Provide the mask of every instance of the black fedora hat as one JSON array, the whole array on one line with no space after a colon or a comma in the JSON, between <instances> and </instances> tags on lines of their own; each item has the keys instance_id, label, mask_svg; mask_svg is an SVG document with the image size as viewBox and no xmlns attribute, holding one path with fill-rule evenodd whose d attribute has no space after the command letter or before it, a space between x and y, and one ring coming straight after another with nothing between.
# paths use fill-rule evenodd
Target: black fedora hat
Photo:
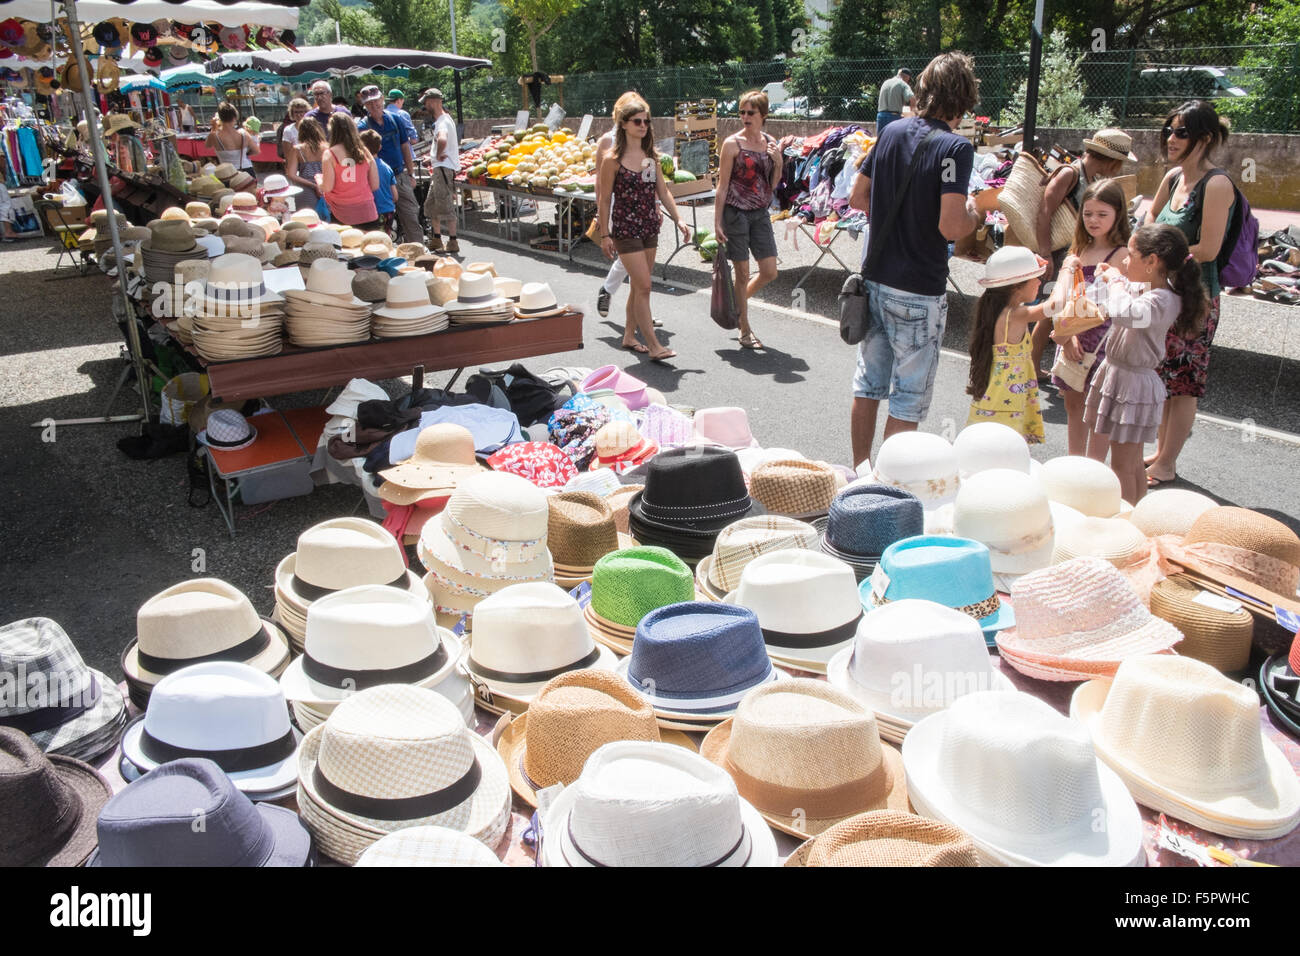
<instances>
[{"instance_id":1,"label":"black fedora hat","mask_svg":"<svg viewBox=\"0 0 1300 956\"><path fill-rule=\"evenodd\" d=\"M629 519L644 529L664 535L679 535L687 539L708 537L737 520L766 512L763 506L750 498L739 461L734 452L716 447L702 446L667 450L654 457L647 465L644 490L633 497L629 504Z\"/></svg>"}]
</instances>

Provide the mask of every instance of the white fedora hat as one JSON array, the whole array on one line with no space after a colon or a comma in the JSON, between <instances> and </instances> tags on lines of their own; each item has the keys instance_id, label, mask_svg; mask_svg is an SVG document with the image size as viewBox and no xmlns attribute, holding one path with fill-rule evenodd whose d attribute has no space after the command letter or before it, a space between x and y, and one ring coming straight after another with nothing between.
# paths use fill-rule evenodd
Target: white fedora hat
<instances>
[{"instance_id":1,"label":"white fedora hat","mask_svg":"<svg viewBox=\"0 0 1300 956\"><path fill-rule=\"evenodd\" d=\"M909 797L918 814L960 827L973 839L983 865L1042 866L1136 866L1143 858L1143 824L1137 806L1118 775L1098 759L1085 728L1037 698L1017 691L969 694L912 727L902 747Z\"/></svg>"},{"instance_id":2,"label":"white fedora hat","mask_svg":"<svg viewBox=\"0 0 1300 956\"><path fill-rule=\"evenodd\" d=\"M550 580L553 570L547 541L549 508L547 496L540 488L523 478L504 472L482 472L461 478L442 513L423 526L418 547L419 558L430 571L447 569L481 579Z\"/></svg>"},{"instance_id":3,"label":"white fedora hat","mask_svg":"<svg viewBox=\"0 0 1300 956\"><path fill-rule=\"evenodd\" d=\"M522 295L523 283L521 280L508 277L496 277L494 280L494 287L499 294L517 303Z\"/></svg>"},{"instance_id":4,"label":"white fedora hat","mask_svg":"<svg viewBox=\"0 0 1300 956\"><path fill-rule=\"evenodd\" d=\"M1106 518L1086 517L1080 521L1056 533L1052 562L1059 563L1078 557L1088 556L1101 558L1122 569L1144 555L1148 549L1148 537L1129 520L1122 518Z\"/></svg>"},{"instance_id":5,"label":"white fedora hat","mask_svg":"<svg viewBox=\"0 0 1300 956\"><path fill-rule=\"evenodd\" d=\"M478 311L496 308L506 304L513 305L508 298L497 293L492 274L472 272L463 272L459 279L457 299L445 304L444 309L450 313L465 311Z\"/></svg>"},{"instance_id":6,"label":"white fedora hat","mask_svg":"<svg viewBox=\"0 0 1300 956\"><path fill-rule=\"evenodd\" d=\"M928 512L954 502L960 483L958 460L953 446L941 436L926 432L908 431L898 433L886 439L879 449L873 472L876 482L903 489L916 496Z\"/></svg>"},{"instance_id":7,"label":"white fedora hat","mask_svg":"<svg viewBox=\"0 0 1300 956\"><path fill-rule=\"evenodd\" d=\"M1264 736L1259 717L1259 699L1253 690L1224 676L1210 664L1184 657L1144 656L1124 661L1111 681L1089 681L1074 691L1069 714L1089 729L1099 756L1119 774L1139 803L1212 832L1229 837L1264 840L1285 836L1300 822L1300 782L1286 756Z\"/></svg>"},{"instance_id":8,"label":"white fedora hat","mask_svg":"<svg viewBox=\"0 0 1300 956\"><path fill-rule=\"evenodd\" d=\"M219 661L188 666L163 678L153 690L145 716L128 727L122 739L123 756L143 773L183 756L213 759L242 792L255 794L264 800L286 795L297 779L296 752L302 736L291 727L284 695L275 679L249 666L233 662Z\"/></svg>"},{"instance_id":9,"label":"white fedora hat","mask_svg":"<svg viewBox=\"0 0 1300 956\"><path fill-rule=\"evenodd\" d=\"M1022 246L1004 246L993 253L985 263L984 276L977 281L985 288L1002 287L1019 284L1044 274L1049 263L1030 249Z\"/></svg>"},{"instance_id":10,"label":"white fedora hat","mask_svg":"<svg viewBox=\"0 0 1300 956\"><path fill-rule=\"evenodd\" d=\"M582 610L575 598L556 585L542 580L511 585L478 602L473 611L473 643L467 667L473 678L487 685L499 710L508 700L522 706L507 708L521 711L548 681L562 673L585 668L613 671L618 661L612 650L593 641Z\"/></svg>"},{"instance_id":11,"label":"white fedora hat","mask_svg":"<svg viewBox=\"0 0 1300 956\"><path fill-rule=\"evenodd\" d=\"M283 174L270 174L262 181L261 190L264 196L279 197L285 197L297 195L302 192L301 187L290 183Z\"/></svg>"},{"instance_id":12,"label":"white fedora hat","mask_svg":"<svg viewBox=\"0 0 1300 956\"><path fill-rule=\"evenodd\" d=\"M419 596L424 593L418 575L407 568L403 559L402 548L390 532L375 522L364 518L345 517L332 519L316 524L299 535L296 551L281 561L276 570L276 592L304 614L312 602L331 593L363 585L384 585L404 589Z\"/></svg>"},{"instance_id":13,"label":"white fedora hat","mask_svg":"<svg viewBox=\"0 0 1300 956\"><path fill-rule=\"evenodd\" d=\"M978 422L965 426L955 439L952 445L957 456L959 473L963 481L973 474L992 469L1012 469L1029 475L1032 461L1028 444L1023 436L1008 426L997 422Z\"/></svg>"},{"instance_id":14,"label":"white fedora hat","mask_svg":"<svg viewBox=\"0 0 1300 956\"><path fill-rule=\"evenodd\" d=\"M1168 534L1185 535L1202 513L1218 506L1212 498L1189 489L1166 488L1149 492L1136 504L1129 519L1145 536L1152 537Z\"/></svg>"},{"instance_id":15,"label":"white fedora hat","mask_svg":"<svg viewBox=\"0 0 1300 956\"><path fill-rule=\"evenodd\" d=\"M815 836L842 820L863 812L882 809L907 810L908 804L901 755L882 743L874 714L855 699L818 680L797 679L754 689L742 701L735 715L709 732L701 747L701 754L730 773L740 794L757 808L772 827L799 837Z\"/></svg>"},{"instance_id":16,"label":"white fedora hat","mask_svg":"<svg viewBox=\"0 0 1300 956\"><path fill-rule=\"evenodd\" d=\"M801 669L824 673L827 661L853 642L862 613L856 578L850 566L823 553L801 549L786 549L759 555L745 566L738 587L723 598L726 602L747 607L756 613L770 656L777 662Z\"/></svg>"},{"instance_id":17,"label":"white fedora hat","mask_svg":"<svg viewBox=\"0 0 1300 956\"><path fill-rule=\"evenodd\" d=\"M697 567L697 587L709 597L719 599L739 586L745 567L759 555L790 549L816 550L819 546L821 536L812 525L796 519L769 514L740 519L725 527L718 533L712 554L702 559Z\"/></svg>"},{"instance_id":18,"label":"white fedora hat","mask_svg":"<svg viewBox=\"0 0 1300 956\"><path fill-rule=\"evenodd\" d=\"M459 831L437 826L410 827L390 834L370 846L355 863L356 867L500 867L505 866L493 851L477 840Z\"/></svg>"},{"instance_id":19,"label":"white fedora hat","mask_svg":"<svg viewBox=\"0 0 1300 956\"><path fill-rule=\"evenodd\" d=\"M306 276L306 291L289 290L285 294L290 303L301 301L315 305L334 306L348 306L369 308L369 304L355 296L352 291L353 273L342 260L321 258L312 262Z\"/></svg>"},{"instance_id":20,"label":"white fedora hat","mask_svg":"<svg viewBox=\"0 0 1300 956\"><path fill-rule=\"evenodd\" d=\"M562 791L542 817L543 841L538 855L544 867L637 867L644 866L707 867L776 866L778 861L775 837L757 810L739 795L730 775L704 758L673 744L637 741L621 741L605 744L591 755L577 781Z\"/></svg>"},{"instance_id":21,"label":"white fedora hat","mask_svg":"<svg viewBox=\"0 0 1300 956\"><path fill-rule=\"evenodd\" d=\"M900 740L914 722L950 706L959 696L991 690L1014 689L1008 678L993 667L980 623L968 614L930 601L904 598L875 608L862 617L853 645L839 652L829 663L827 675L831 685L857 699L877 713L886 739Z\"/></svg>"},{"instance_id":22,"label":"white fedora hat","mask_svg":"<svg viewBox=\"0 0 1300 956\"><path fill-rule=\"evenodd\" d=\"M282 296L268 289L264 283L262 265L257 257L235 253L217 256L211 262L205 289L205 308L221 310L236 310L283 302Z\"/></svg>"},{"instance_id":23,"label":"white fedora hat","mask_svg":"<svg viewBox=\"0 0 1300 956\"><path fill-rule=\"evenodd\" d=\"M558 303L556 297L549 284L536 282L522 284L515 309L516 316L523 319L536 318L561 314L565 308ZM497 287L500 292L502 281L514 281L497 279Z\"/></svg>"},{"instance_id":24,"label":"white fedora hat","mask_svg":"<svg viewBox=\"0 0 1300 956\"><path fill-rule=\"evenodd\" d=\"M954 506L953 530L956 535L978 541L988 547L993 573L1002 579L1004 591L1007 582L1015 577L1047 566L1051 563L1054 545L1054 524L1047 496L1028 474L1010 469L996 468L979 472L963 482Z\"/></svg>"},{"instance_id":25,"label":"white fedora hat","mask_svg":"<svg viewBox=\"0 0 1300 956\"><path fill-rule=\"evenodd\" d=\"M1087 516L1108 518L1120 515L1123 510L1119 478L1108 466L1093 459L1081 456L1062 456L1045 462L1038 474L1038 482L1048 499L1067 505Z\"/></svg>"},{"instance_id":26,"label":"white fedora hat","mask_svg":"<svg viewBox=\"0 0 1300 956\"><path fill-rule=\"evenodd\" d=\"M449 675L462 657L462 647L454 635L436 626L433 610L426 596L401 589L376 585L364 585L332 593L312 603L307 613L304 652L291 663L280 680L287 699L318 705L336 703L366 688L382 684L409 684L433 688Z\"/></svg>"},{"instance_id":27,"label":"white fedora hat","mask_svg":"<svg viewBox=\"0 0 1300 956\"><path fill-rule=\"evenodd\" d=\"M410 827L432 825L452 828L475 838L492 850L499 844L509 825L511 793L505 766L490 744L469 730L454 705L431 690L407 685L382 685L359 692L338 705L327 721L307 734L299 751L298 809L320 849L332 858L349 865L385 834Z\"/></svg>"},{"instance_id":28,"label":"white fedora hat","mask_svg":"<svg viewBox=\"0 0 1300 956\"><path fill-rule=\"evenodd\" d=\"M432 304L427 284L419 272L394 276L388 283L385 303L383 307L375 309L374 314L382 318L395 319L413 319L429 317L441 314L446 309Z\"/></svg>"}]
</instances>

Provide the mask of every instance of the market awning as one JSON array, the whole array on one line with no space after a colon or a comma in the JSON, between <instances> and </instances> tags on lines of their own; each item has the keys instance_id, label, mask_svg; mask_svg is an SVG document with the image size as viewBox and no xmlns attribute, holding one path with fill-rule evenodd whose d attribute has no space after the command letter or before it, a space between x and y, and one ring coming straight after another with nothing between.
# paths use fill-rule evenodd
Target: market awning
<instances>
[{"instance_id":1,"label":"market awning","mask_svg":"<svg viewBox=\"0 0 1300 956\"><path fill-rule=\"evenodd\" d=\"M289 77L312 73L344 74L352 71L373 72L395 69L426 68L464 70L491 65L489 60L439 52L354 46L342 44L329 44L315 47L302 47L298 50L244 51L223 53L207 63L207 70L214 73L229 69L259 69Z\"/></svg>"},{"instance_id":2,"label":"market awning","mask_svg":"<svg viewBox=\"0 0 1300 956\"><path fill-rule=\"evenodd\" d=\"M110 18L127 17L139 23L165 19L186 23L217 22L223 25L252 24L279 29L297 29L299 16L298 7L305 6L308 0L268 0L264 2L220 0L105 0L77 0L77 16L81 22L90 24ZM51 22L51 3L47 0L10 0L0 4L0 15L38 22ZM65 16L61 2L54 5L55 19Z\"/></svg>"}]
</instances>

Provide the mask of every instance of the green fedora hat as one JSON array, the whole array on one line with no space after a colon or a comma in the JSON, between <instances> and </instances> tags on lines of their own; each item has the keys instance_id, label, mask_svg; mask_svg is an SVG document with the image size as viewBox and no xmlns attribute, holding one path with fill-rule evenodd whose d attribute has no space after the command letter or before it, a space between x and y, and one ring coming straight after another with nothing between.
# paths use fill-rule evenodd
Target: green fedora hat
<instances>
[{"instance_id":1,"label":"green fedora hat","mask_svg":"<svg viewBox=\"0 0 1300 956\"><path fill-rule=\"evenodd\" d=\"M633 632L641 619L651 611L667 605L695 600L694 578L691 569L679 558L666 548L650 546L639 546L609 553L598 560L593 569L590 607L593 614L602 621Z\"/></svg>"}]
</instances>

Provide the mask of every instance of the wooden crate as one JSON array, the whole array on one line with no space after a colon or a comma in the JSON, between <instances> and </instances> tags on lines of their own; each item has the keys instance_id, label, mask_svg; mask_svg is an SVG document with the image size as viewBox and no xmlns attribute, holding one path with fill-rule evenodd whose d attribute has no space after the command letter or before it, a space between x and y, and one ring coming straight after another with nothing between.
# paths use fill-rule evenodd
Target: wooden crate
<instances>
[{"instance_id":1,"label":"wooden crate","mask_svg":"<svg viewBox=\"0 0 1300 956\"><path fill-rule=\"evenodd\" d=\"M713 190L716 184L715 174L709 174L694 181L679 183L668 182L667 184L670 194L677 198L686 198Z\"/></svg>"}]
</instances>

